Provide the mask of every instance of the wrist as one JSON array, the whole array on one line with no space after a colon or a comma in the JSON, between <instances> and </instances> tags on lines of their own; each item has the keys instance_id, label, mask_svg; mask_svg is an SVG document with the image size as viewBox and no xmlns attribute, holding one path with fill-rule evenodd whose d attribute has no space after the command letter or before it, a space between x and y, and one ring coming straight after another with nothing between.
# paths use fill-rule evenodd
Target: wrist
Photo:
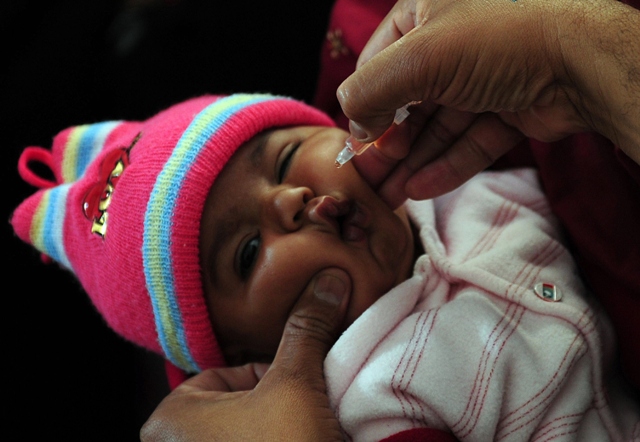
<instances>
[{"instance_id":1,"label":"wrist","mask_svg":"<svg viewBox=\"0 0 640 442\"><path fill-rule=\"evenodd\" d=\"M558 22L558 40L564 73L560 73L567 94L584 121L591 129L607 137L640 164L640 11L616 1L586 1L582 2L571 2L562 13Z\"/></svg>"}]
</instances>

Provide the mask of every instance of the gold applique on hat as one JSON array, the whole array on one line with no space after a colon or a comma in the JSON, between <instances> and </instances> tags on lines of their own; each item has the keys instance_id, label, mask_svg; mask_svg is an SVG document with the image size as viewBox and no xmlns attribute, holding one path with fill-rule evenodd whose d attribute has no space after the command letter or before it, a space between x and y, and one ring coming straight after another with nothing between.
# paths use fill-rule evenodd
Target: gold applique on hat
<instances>
[{"instance_id":1,"label":"gold applique on hat","mask_svg":"<svg viewBox=\"0 0 640 442\"><path fill-rule=\"evenodd\" d=\"M124 147L115 149L107 154L103 160L101 165L98 182L91 187L83 200L83 212L86 218L92 221L91 232L97 234L103 238L106 234L108 214L107 211L110 204L112 195L118 181L122 173L129 163L129 153L142 134L138 134L129 147Z\"/></svg>"}]
</instances>

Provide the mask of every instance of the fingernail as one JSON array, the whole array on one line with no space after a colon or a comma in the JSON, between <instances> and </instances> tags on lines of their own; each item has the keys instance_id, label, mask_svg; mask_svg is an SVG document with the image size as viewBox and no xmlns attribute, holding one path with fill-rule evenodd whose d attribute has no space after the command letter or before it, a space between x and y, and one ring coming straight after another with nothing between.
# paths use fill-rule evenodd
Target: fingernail
<instances>
[{"instance_id":1,"label":"fingernail","mask_svg":"<svg viewBox=\"0 0 640 442\"><path fill-rule=\"evenodd\" d=\"M355 138L361 141L363 141L367 139L368 138L368 134L364 131L360 125L352 120L349 121L349 126L350 132Z\"/></svg>"},{"instance_id":2,"label":"fingernail","mask_svg":"<svg viewBox=\"0 0 640 442\"><path fill-rule=\"evenodd\" d=\"M348 89L343 86L344 82L337 88L336 92L336 96L341 106L343 104L342 103L348 99Z\"/></svg>"},{"instance_id":3,"label":"fingernail","mask_svg":"<svg viewBox=\"0 0 640 442\"><path fill-rule=\"evenodd\" d=\"M359 141L352 136L349 136L346 141L344 145L348 146L358 154L362 153L365 147L369 147L369 143L363 143Z\"/></svg>"},{"instance_id":4,"label":"fingernail","mask_svg":"<svg viewBox=\"0 0 640 442\"><path fill-rule=\"evenodd\" d=\"M345 295L347 290L347 286L341 279L331 275L322 275L317 280L314 287L314 293L317 298L333 305L339 305Z\"/></svg>"}]
</instances>

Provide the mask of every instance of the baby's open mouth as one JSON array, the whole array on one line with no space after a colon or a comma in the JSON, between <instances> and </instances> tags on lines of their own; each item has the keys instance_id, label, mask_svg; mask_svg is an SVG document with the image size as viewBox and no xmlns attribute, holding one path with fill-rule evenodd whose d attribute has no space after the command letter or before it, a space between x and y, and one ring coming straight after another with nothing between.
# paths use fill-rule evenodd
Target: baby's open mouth
<instances>
[{"instance_id":1,"label":"baby's open mouth","mask_svg":"<svg viewBox=\"0 0 640 442\"><path fill-rule=\"evenodd\" d=\"M363 229L366 222L366 216L355 201L345 200L339 201L331 196L321 196L316 205L309 210L309 217L313 222L329 224L338 235L345 241L360 241L366 238L365 232Z\"/></svg>"},{"instance_id":2,"label":"baby's open mouth","mask_svg":"<svg viewBox=\"0 0 640 442\"><path fill-rule=\"evenodd\" d=\"M353 203L350 207L348 213L339 219L340 230L340 234L343 240L348 241L363 241L366 237L364 227L366 221L366 217L365 215L357 204Z\"/></svg>"}]
</instances>

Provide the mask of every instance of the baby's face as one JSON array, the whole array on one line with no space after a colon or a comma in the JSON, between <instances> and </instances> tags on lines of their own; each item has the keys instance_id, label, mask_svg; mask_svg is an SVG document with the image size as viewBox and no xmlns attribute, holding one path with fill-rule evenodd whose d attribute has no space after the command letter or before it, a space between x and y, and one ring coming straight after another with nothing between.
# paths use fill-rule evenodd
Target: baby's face
<instances>
[{"instance_id":1,"label":"baby's face","mask_svg":"<svg viewBox=\"0 0 640 442\"><path fill-rule=\"evenodd\" d=\"M409 276L413 266L413 236L404 209L392 212L349 163L338 170L335 165L335 157L345 144L347 133L337 128L315 127L294 127L274 130L256 136L235 153L216 180L208 197L202 219L200 247L205 294L218 341L230 363L269 358L275 354L287 319L294 305L313 277L321 270L332 267L342 268L350 277L352 288L345 325L349 325L382 295Z\"/></svg>"}]
</instances>

